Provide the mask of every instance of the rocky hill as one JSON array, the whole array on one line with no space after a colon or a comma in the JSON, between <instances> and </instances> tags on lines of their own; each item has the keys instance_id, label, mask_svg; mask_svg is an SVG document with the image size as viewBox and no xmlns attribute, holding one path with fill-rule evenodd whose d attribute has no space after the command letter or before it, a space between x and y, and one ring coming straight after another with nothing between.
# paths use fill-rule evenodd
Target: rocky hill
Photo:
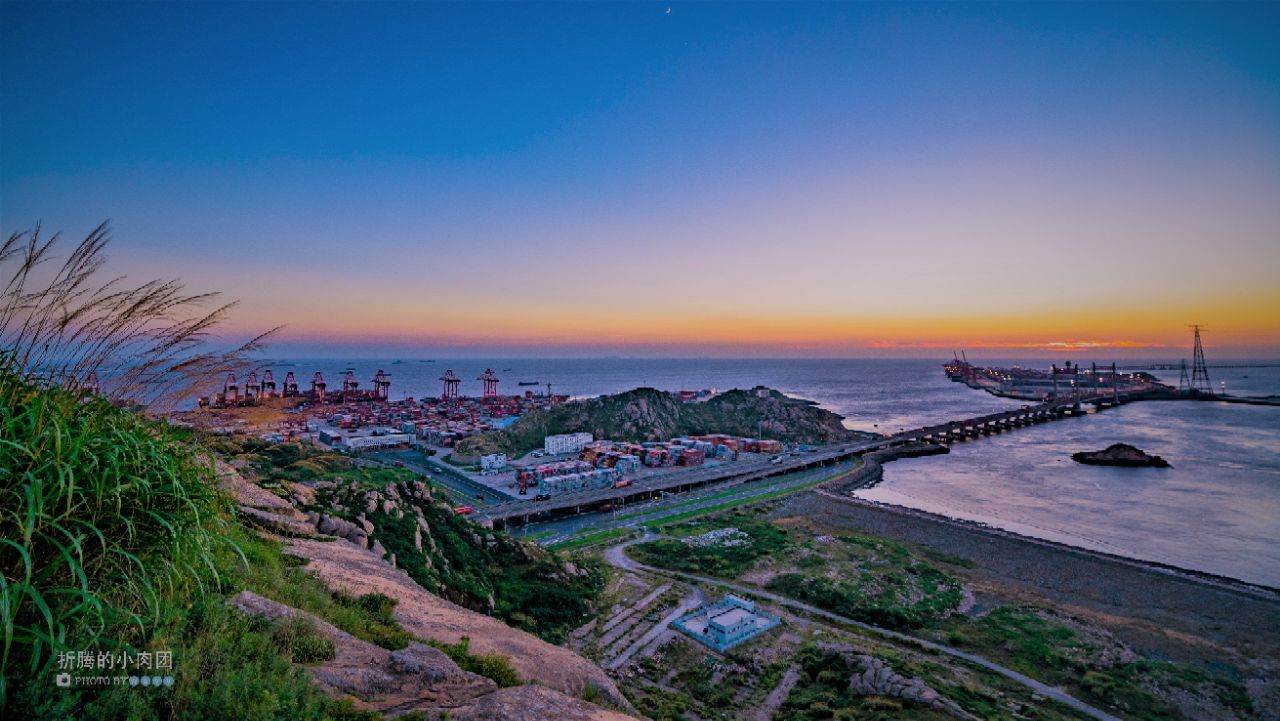
<instances>
[{"instance_id":1,"label":"rocky hill","mask_svg":"<svg viewBox=\"0 0 1280 721\"><path fill-rule=\"evenodd\" d=\"M600 668L568 649L550 643L488 615L466 608L424 588L405 568L434 568L443 575L466 566L455 555L460 543L497 552L498 543L524 545L480 531L460 542L449 541L444 520L453 514L432 514L448 505L434 499L430 487L420 482L403 482L361 492L353 481L319 487L286 481L280 489L291 494L287 500L246 479L232 467L220 463L219 484L236 499L241 518L265 531L285 538L285 550L328 587L347 594L389 599L389 620L411 640L399 650L388 650L355 638L316 617L246 591L229 602L242 614L274 620L300 617L330 640L337 653L321 665L308 668L314 682L330 695L349 700L359 709L390 717L412 711L442 713L455 719L558 718L579 721L624 721L631 706ZM551 589L568 587L589 574L568 563L554 565L544 551L524 549L529 556L522 564L547 577L538 586ZM461 650L464 662L477 660L506 670L507 683L498 683L461 665L441 649ZM412 529L398 555L379 541L406 535L391 520L407 520ZM428 587L470 601L435 576L425 576ZM487 596L491 613L505 588ZM587 696L612 708L584 701ZM326 505L329 512L306 511Z\"/></svg>"},{"instance_id":2,"label":"rocky hill","mask_svg":"<svg viewBox=\"0 0 1280 721\"><path fill-rule=\"evenodd\" d=\"M681 435L715 433L775 439L784 441L822 444L856 439L859 433L844 428L841 416L821 408L814 402L789 397L772 389L731 390L700 402L683 403L670 393L650 388L640 388L620 394L570 402L551 409L535 411L523 417L508 429L465 439L458 447L458 455L473 455L500 452L512 455L540 448L546 435L586 431L598 438L641 442L669 439Z\"/></svg>"}]
</instances>

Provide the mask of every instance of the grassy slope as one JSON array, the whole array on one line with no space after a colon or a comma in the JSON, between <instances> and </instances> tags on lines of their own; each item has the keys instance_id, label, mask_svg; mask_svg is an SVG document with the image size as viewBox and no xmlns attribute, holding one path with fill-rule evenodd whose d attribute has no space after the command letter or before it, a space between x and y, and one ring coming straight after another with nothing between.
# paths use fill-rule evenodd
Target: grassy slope
<instances>
[{"instance_id":1,"label":"grassy slope","mask_svg":"<svg viewBox=\"0 0 1280 721\"><path fill-rule=\"evenodd\" d=\"M239 719L373 719L317 691L300 665L332 657L332 645L304 624L281 625L246 618L229 610L225 599L245 589L312 613L365 640L393 649L403 647L410 638L390 617L393 600L377 594L357 597L331 592L278 547L236 522L229 500L213 487L209 450L193 441L193 433L141 418L100 401L85 401L62 392L35 389L9 376L0 376L0 475L12 481L0 486L0 559L4 582L0 592L5 661L0 716L39 719L224 719L232 708ZM53 690L59 651L172 651L174 686L142 692L126 686ZM465 666L512 683L510 670L495 659L473 656L463 646L446 650Z\"/></svg>"},{"instance_id":2,"label":"grassy slope","mask_svg":"<svg viewBox=\"0 0 1280 721\"><path fill-rule=\"evenodd\" d=\"M843 428L840 417L807 401L790 398L771 390L766 397L758 397L753 391L731 390L704 402L682 404L670 393L649 388L641 388L621 394L567 403L552 409L535 411L523 417L508 429L466 439L460 444L459 453L467 455L502 451L511 455L542 447L545 435L586 431L597 437L636 442L662 440L686 434L722 433L751 437L761 434L765 437L790 442L824 443L852 439L856 434Z\"/></svg>"}]
</instances>

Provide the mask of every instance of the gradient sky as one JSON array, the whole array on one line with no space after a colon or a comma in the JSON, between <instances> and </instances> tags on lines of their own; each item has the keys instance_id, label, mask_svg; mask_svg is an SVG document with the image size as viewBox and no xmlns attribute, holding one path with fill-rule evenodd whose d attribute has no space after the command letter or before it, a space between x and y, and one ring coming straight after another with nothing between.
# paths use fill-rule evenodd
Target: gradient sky
<instances>
[{"instance_id":1,"label":"gradient sky","mask_svg":"<svg viewBox=\"0 0 1280 721\"><path fill-rule=\"evenodd\" d=\"M1078 345L1095 357L1186 356L1189 321L1209 324L1206 342L1222 355L1276 355L1280 345L1280 4L1003 5L443 4L22 4L0 3L0 216L5 234L42 223L75 238L109 217L115 232L111 267L136 277L173 276L243 301L227 330L232 336L287 323L279 352L720 355L949 355L952 347L1060 355Z\"/></svg>"}]
</instances>

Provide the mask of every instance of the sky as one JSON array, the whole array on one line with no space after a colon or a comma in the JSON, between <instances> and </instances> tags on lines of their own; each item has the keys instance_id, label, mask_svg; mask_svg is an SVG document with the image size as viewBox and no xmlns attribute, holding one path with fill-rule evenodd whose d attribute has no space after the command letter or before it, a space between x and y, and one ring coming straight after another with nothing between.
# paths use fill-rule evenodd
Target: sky
<instances>
[{"instance_id":1,"label":"sky","mask_svg":"<svg viewBox=\"0 0 1280 721\"><path fill-rule=\"evenodd\" d=\"M0 228L6 235L41 224L74 240L109 218L113 232L110 269L140 281L163 275L241 302L217 339L226 341L285 324L274 344L280 354L775 356L948 356L956 347L998 354L1184 357L1189 351L1188 323L1207 324L1206 344L1221 356L1280 356L1280 4L713 4L709 3L433 4L20 3L0 1Z\"/></svg>"}]
</instances>

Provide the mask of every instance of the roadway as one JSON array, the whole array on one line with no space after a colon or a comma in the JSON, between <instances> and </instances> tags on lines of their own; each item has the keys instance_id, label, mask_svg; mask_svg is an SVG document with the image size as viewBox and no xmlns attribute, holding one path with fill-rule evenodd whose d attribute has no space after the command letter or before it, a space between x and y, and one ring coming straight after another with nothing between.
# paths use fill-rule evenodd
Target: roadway
<instances>
[{"instance_id":1,"label":"roadway","mask_svg":"<svg viewBox=\"0 0 1280 721\"><path fill-rule=\"evenodd\" d=\"M619 528L637 528L678 515L736 503L747 504L760 497L800 489L854 470L861 465L852 460L847 460L833 466L811 469L748 484L707 486L681 494L669 494L661 498L622 505L609 512L593 512L541 521L531 522L512 534L517 538L537 534L540 545L551 545L588 530L592 531Z\"/></svg>"}]
</instances>

